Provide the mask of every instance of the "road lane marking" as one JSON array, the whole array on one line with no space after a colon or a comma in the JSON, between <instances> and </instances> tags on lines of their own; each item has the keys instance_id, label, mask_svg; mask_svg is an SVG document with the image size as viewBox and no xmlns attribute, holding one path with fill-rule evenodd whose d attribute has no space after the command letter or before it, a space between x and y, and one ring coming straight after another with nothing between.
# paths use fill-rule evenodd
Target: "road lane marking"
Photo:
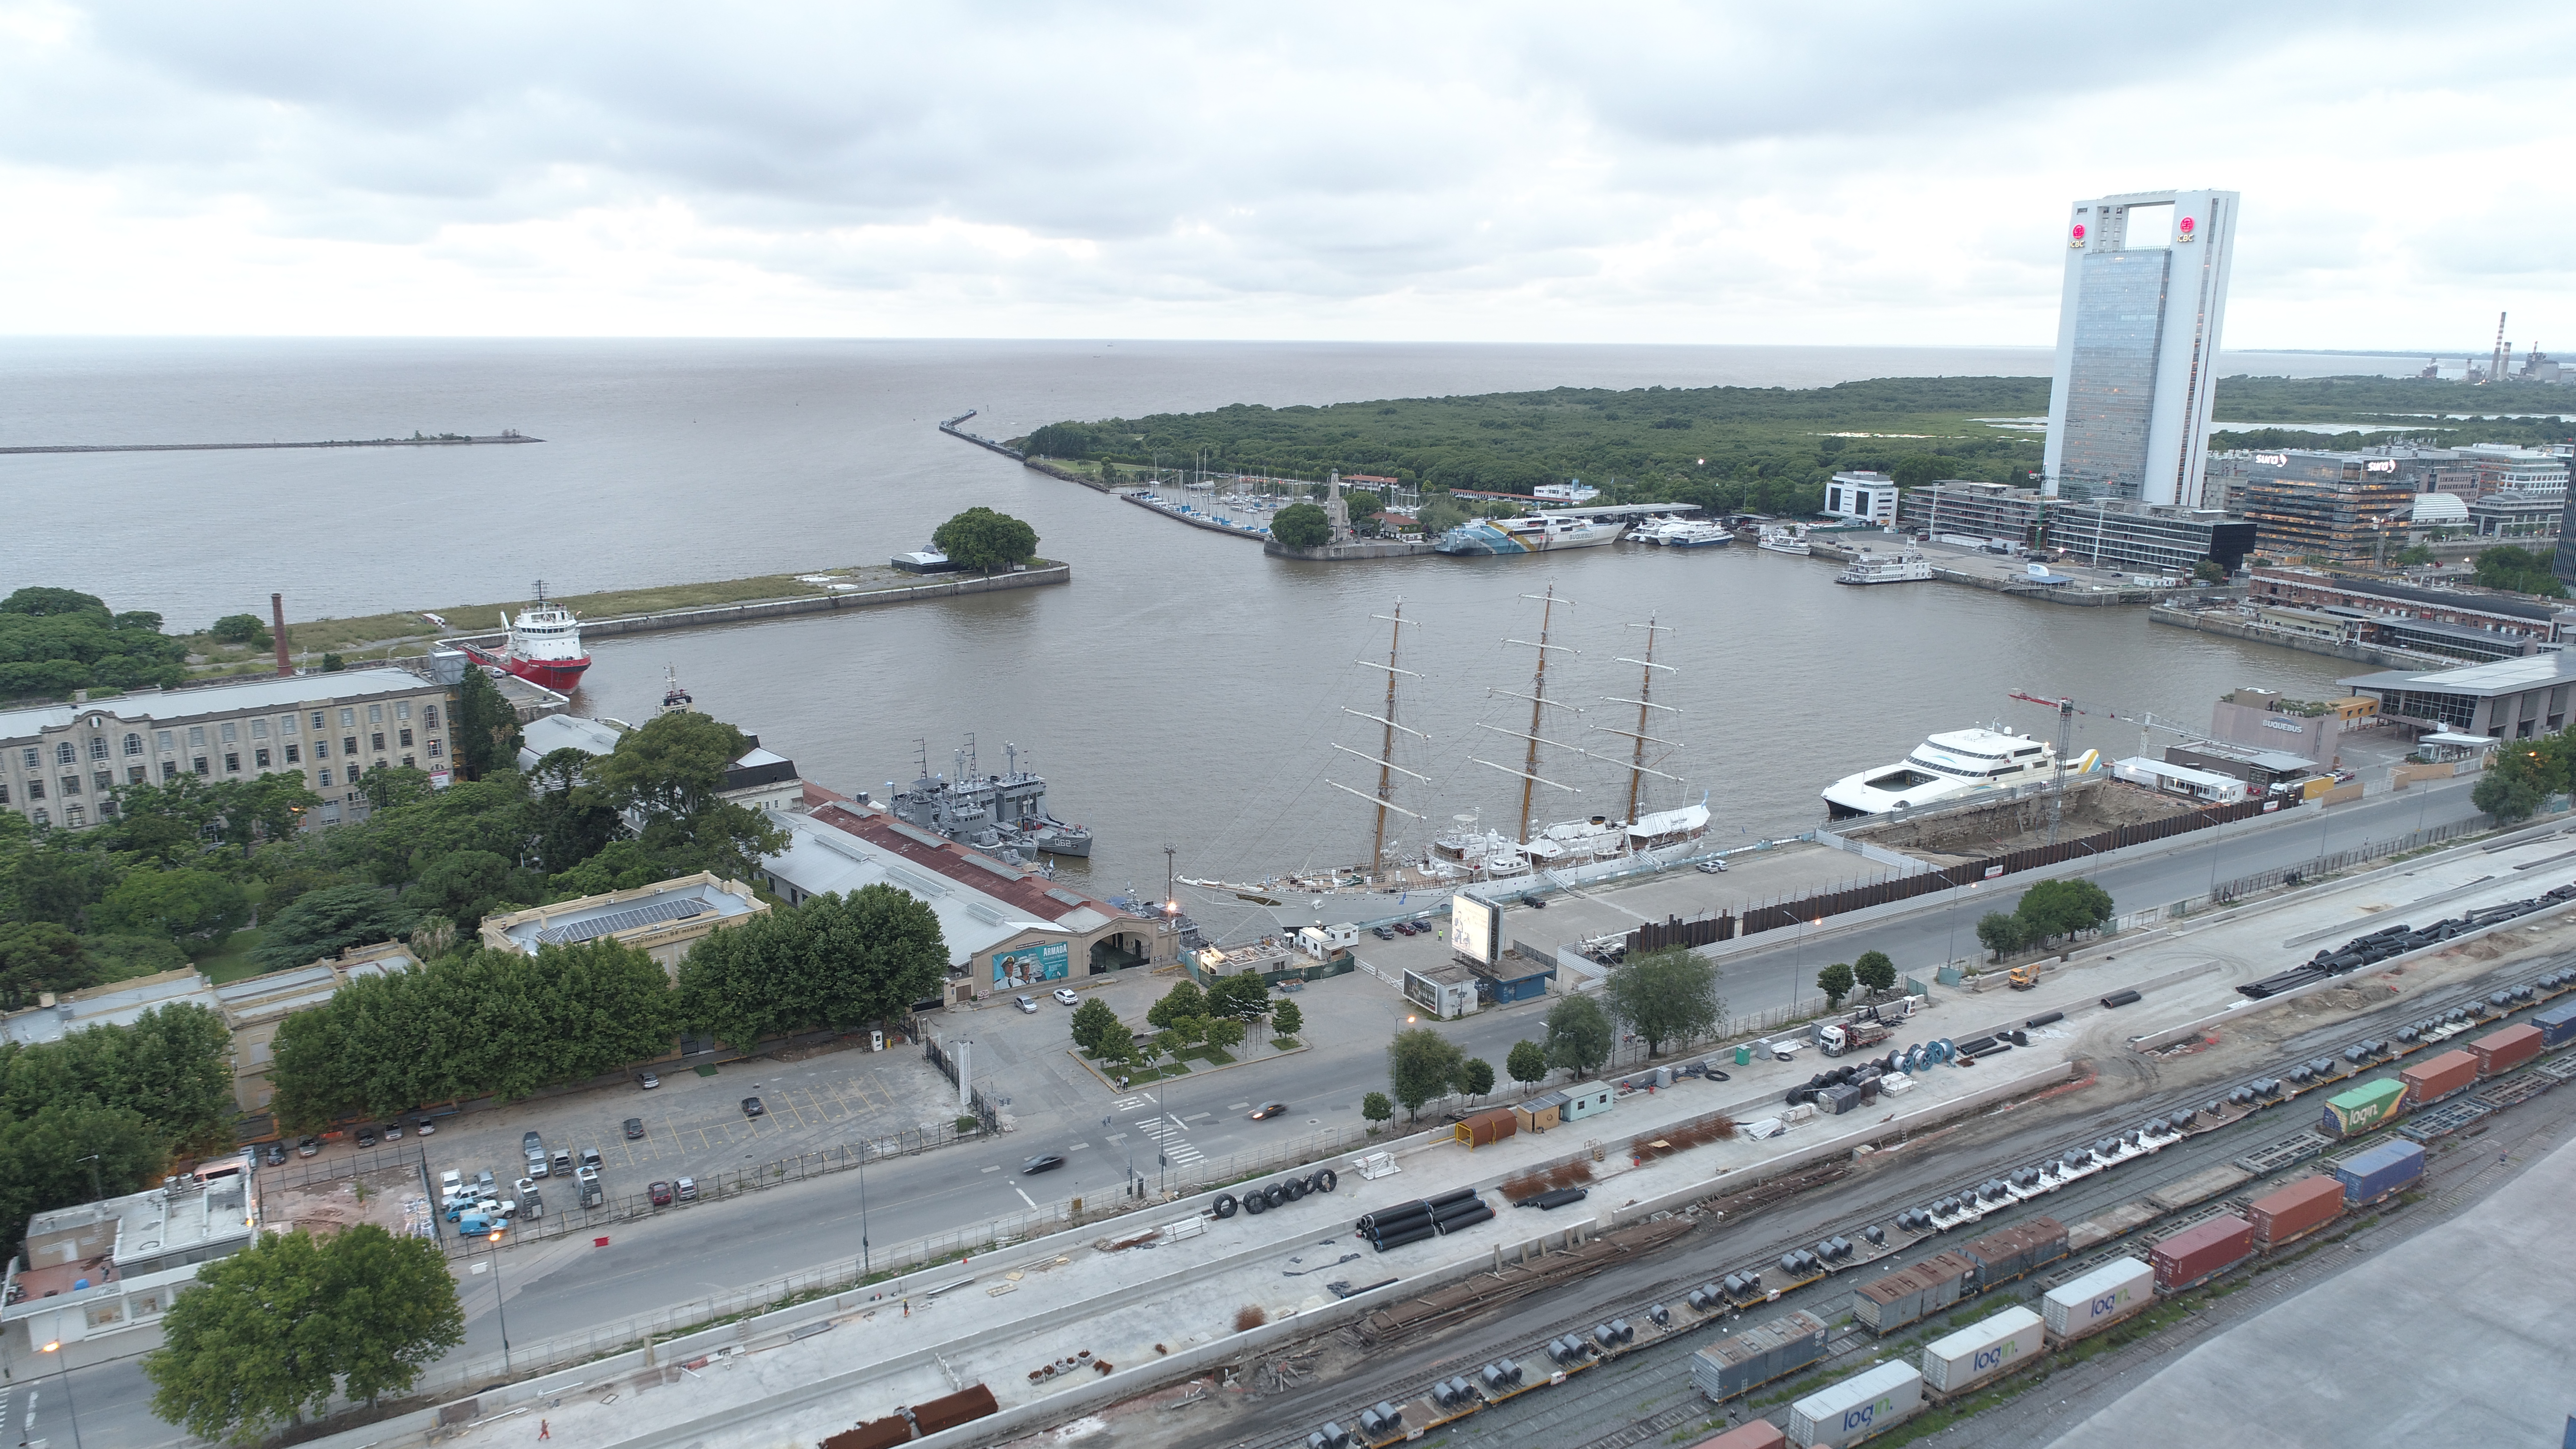
<instances>
[{"instance_id":1,"label":"road lane marking","mask_svg":"<svg viewBox=\"0 0 2576 1449\"><path fill-rule=\"evenodd\" d=\"M1125 1133L1109 1134L1105 1139L1110 1145L1116 1145L1125 1142L1129 1134Z\"/></svg>"},{"instance_id":2,"label":"road lane marking","mask_svg":"<svg viewBox=\"0 0 2576 1449\"><path fill-rule=\"evenodd\" d=\"M1000 1165L996 1165L984 1167L980 1171L987 1174L1001 1170Z\"/></svg>"},{"instance_id":3,"label":"road lane marking","mask_svg":"<svg viewBox=\"0 0 2576 1449\"><path fill-rule=\"evenodd\" d=\"M1021 1196L1025 1204L1033 1210L1036 1205L1026 1192L1017 1185L1013 1184L1013 1191Z\"/></svg>"},{"instance_id":4,"label":"road lane marking","mask_svg":"<svg viewBox=\"0 0 2576 1449\"><path fill-rule=\"evenodd\" d=\"M1075 1142L1068 1145L1068 1150L1083 1150L1089 1148L1091 1144L1087 1142Z\"/></svg>"},{"instance_id":5,"label":"road lane marking","mask_svg":"<svg viewBox=\"0 0 2576 1449\"><path fill-rule=\"evenodd\" d=\"M1238 1102L1229 1106L1228 1111L1243 1111L1248 1110L1251 1104L1247 1102Z\"/></svg>"},{"instance_id":6,"label":"road lane marking","mask_svg":"<svg viewBox=\"0 0 2576 1449\"><path fill-rule=\"evenodd\" d=\"M1190 1116L1184 1122L1195 1122L1210 1119L1215 1115L1211 1112L1201 1112Z\"/></svg>"}]
</instances>

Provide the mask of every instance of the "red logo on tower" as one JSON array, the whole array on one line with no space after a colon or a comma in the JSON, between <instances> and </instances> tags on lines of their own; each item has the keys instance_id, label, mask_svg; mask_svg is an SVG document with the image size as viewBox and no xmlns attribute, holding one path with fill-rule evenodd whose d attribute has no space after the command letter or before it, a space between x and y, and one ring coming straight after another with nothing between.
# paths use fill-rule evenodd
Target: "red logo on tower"
<instances>
[{"instance_id":1,"label":"red logo on tower","mask_svg":"<svg viewBox=\"0 0 2576 1449\"><path fill-rule=\"evenodd\" d=\"M2189 216L2183 216L2177 221L2176 228L2179 241L2190 242L2196 238L2196 220Z\"/></svg>"},{"instance_id":2,"label":"red logo on tower","mask_svg":"<svg viewBox=\"0 0 2576 1449\"><path fill-rule=\"evenodd\" d=\"M2084 245L2087 235L2087 228L2081 223L2077 223L2072 228L2070 234L2070 247L2080 248Z\"/></svg>"}]
</instances>

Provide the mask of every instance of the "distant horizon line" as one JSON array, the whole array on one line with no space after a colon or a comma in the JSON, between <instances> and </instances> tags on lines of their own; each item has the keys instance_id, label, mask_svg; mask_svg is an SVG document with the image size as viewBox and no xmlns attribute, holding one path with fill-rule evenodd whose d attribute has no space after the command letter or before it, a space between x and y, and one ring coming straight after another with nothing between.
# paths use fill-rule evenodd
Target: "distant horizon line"
<instances>
[{"instance_id":1,"label":"distant horizon line","mask_svg":"<svg viewBox=\"0 0 2576 1449\"><path fill-rule=\"evenodd\" d=\"M2012 350L2054 352L2055 343L1941 342L1837 343L1489 340L1427 337L1406 339L1043 336L742 334L461 334L11 333L0 330L0 345L83 342L264 342L701 343L967 343L1084 345L1383 346L1535 347L1606 348L1873 350ZM2222 352L2369 357L2492 357L2492 343L2467 347L2341 348L2222 344Z\"/></svg>"}]
</instances>

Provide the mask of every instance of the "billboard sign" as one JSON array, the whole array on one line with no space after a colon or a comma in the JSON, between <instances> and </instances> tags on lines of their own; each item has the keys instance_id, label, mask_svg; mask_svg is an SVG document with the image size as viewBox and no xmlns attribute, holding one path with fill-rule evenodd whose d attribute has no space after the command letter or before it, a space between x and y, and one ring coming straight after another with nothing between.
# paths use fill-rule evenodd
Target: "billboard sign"
<instances>
[{"instance_id":1,"label":"billboard sign","mask_svg":"<svg viewBox=\"0 0 2576 1449\"><path fill-rule=\"evenodd\" d=\"M1069 948L1066 942L1052 942L1008 952L997 952L992 956L994 986L998 988L1066 978L1069 974Z\"/></svg>"},{"instance_id":2,"label":"billboard sign","mask_svg":"<svg viewBox=\"0 0 2576 1449\"><path fill-rule=\"evenodd\" d=\"M1492 965L1498 956L1497 939L1499 913L1491 904L1462 893L1452 896L1450 938L1454 950L1479 964Z\"/></svg>"}]
</instances>

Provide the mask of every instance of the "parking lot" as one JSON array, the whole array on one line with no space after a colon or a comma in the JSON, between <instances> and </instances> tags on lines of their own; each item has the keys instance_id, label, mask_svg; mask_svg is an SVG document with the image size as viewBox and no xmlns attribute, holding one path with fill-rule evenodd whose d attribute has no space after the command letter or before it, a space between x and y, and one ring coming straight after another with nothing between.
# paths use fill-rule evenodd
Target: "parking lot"
<instances>
[{"instance_id":1,"label":"parking lot","mask_svg":"<svg viewBox=\"0 0 2576 1449\"><path fill-rule=\"evenodd\" d=\"M820 1150L858 1139L947 1122L956 1115L954 1087L910 1043L870 1053L862 1037L843 1049L811 1051L792 1061L766 1057L725 1063L708 1074L678 1063L658 1068L660 1086L650 1090L627 1084L465 1113L433 1116L437 1130L424 1140L411 1133L388 1148L414 1148L426 1156L431 1178L451 1168L469 1179L487 1169L504 1187L525 1173L522 1134L539 1131L549 1151L595 1149L601 1154L603 1185L611 1198L642 1192L650 1179L703 1174ZM334 1157L360 1157L352 1131L329 1143L310 1166L328 1171ZM550 1210L572 1207L574 1191L568 1179L558 1186L549 1176L545 1201ZM757 1119L745 1117L740 1099L759 1095L767 1112ZM623 1124L638 1118L642 1136L629 1140Z\"/></svg>"}]
</instances>

